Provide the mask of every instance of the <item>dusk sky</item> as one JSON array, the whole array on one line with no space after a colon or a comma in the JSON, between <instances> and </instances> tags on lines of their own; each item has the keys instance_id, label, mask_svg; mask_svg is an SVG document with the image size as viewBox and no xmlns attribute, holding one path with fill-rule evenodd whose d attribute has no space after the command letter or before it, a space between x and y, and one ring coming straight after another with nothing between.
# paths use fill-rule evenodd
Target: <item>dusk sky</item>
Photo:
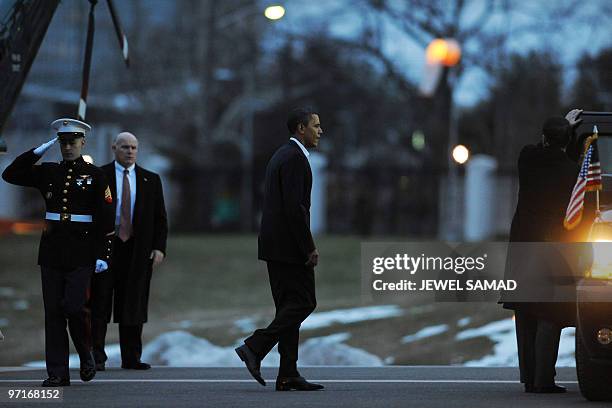
<instances>
[{"instance_id":1,"label":"dusk sky","mask_svg":"<svg viewBox=\"0 0 612 408\"><path fill-rule=\"evenodd\" d=\"M580 3L580 7L561 25L563 29L551 31L543 31L537 34L516 32L523 24L538 24L538 20L546 18L552 7L573 3L566 0L559 1L539 0L515 0L508 2L512 12L510 18L499 15L493 17L484 28L488 31L506 29L509 34L509 51L525 54L532 50L549 51L558 55L565 68L566 83L568 87L574 79L575 65L580 56L586 54L595 55L602 49L612 45L612 31L611 16L602 12L604 7L609 7L610 2L605 0L594 0ZM313 31L325 28L331 33L340 37L349 38L358 33L363 23L363 15L360 8L355 6L359 1L343 0L310 1L298 0L290 0L286 2L287 12L285 18L275 24L283 30L305 34L309 30ZM414 82L418 83L423 75L425 60L425 50L406 35L386 20L381 19L384 42L384 52L394 60L397 67ZM478 69L467 69L456 91L455 100L460 105L470 105L476 102L487 93L487 75ZM480 12L487 2L483 0L468 2L469 7L462 17L462 21L468 26Z\"/></svg>"}]
</instances>

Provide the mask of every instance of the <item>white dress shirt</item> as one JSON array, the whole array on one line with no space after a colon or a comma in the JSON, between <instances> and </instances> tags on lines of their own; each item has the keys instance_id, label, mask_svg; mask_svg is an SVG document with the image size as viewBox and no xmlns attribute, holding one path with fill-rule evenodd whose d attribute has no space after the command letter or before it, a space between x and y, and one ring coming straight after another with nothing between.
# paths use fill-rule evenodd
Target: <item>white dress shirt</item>
<instances>
[{"instance_id":1,"label":"white dress shirt","mask_svg":"<svg viewBox=\"0 0 612 408\"><path fill-rule=\"evenodd\" d=\"M115 161L116 179L116 190L117 194L116 201L116 217L115 224L116 226L120 225L120 215L123 186L123 173L125 168ZM134 164L127 168L128 172L128 178L130 185L130 199L131 219L133 222L135 199L136 201L136 181L135 166Z\"/></svg>"},{"instance_id":2,"label":"white dress shirt","mask_svg":"<svg viewBox=\"0 0 612 408\"><path fill-rule=\"evenodd\" d=\"M309 160L309 156L310 154L306 148L303 145L297 138L291 137L290 140L294 141L300 148L304 154L307 159L308 160Z\"/></svg>"}]
</instances>

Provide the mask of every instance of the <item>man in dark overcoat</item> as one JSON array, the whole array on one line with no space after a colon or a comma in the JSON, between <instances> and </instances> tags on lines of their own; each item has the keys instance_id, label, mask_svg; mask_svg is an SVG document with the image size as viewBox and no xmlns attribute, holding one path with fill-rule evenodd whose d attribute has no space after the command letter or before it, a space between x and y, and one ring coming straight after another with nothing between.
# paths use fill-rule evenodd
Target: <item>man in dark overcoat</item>
<instances>
[{"instance_id":1,"label":"man in dark overcoat","mask_svg":"<svg viewBox=\"0 0 612 408\"><path fill-rule=\"evenodd\" d=\"M116 160L102 167L109 181L115 199L115 225L116 231L113 254L113 265L106 275L95 276L92 287L92 326L94 353L98 370L104 370L107 356L104 350L107 325L114 309L114 322L119 324L119 328L122 368L141 370L149 369L150 365L141 361L143 324L147 322L150 285L153 269L165 259L168 227L161 180L158 175L137 165L138 140L132 133L122 132L117 135L112 146Z\"/></svg>"},{"instance_id":2,"label":"man in dark overcoat","mask_svg":"<svg viewBox=\"0 0 612 408\"><path fill-rule=\"evenodd\" d=\"M572 135L572 127L579 123L581 110L574 109L567 116L550 118L544 122L542 140L539 144L526 146L521 150L518 161L519 181L519 194L517 206L512 222L505 279L517 280L517 289L514 293L506 292L502 296L503 307L514 310L521 382L525 384L525 392L552 393L565 392L565 388L554 384L555 368L561 331L563 327L575 325L575 303L566 295L574 293L574 281L576 270L572 262L576 259L572 254L574 248L569 244L559 244L574 240L575 233L566 232L563 225L565 214L579 170L579 164L571 160L566 153L565 149ZM567 293L560 299L564 287L569 287Z\"/></svg>"}]
</instances>

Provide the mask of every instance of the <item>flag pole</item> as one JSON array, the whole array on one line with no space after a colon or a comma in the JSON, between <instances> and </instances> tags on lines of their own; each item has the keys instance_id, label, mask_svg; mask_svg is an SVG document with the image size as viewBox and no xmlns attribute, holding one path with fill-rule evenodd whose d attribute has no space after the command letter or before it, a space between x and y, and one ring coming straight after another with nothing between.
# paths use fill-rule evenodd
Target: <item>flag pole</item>
<instances>
[{"instance_id":1,"label":"flag pole","mask_svg":"<svg viewBox=\"0 0 612 408\"><path fill-rule=\"evenodd\" d=\"M596 192L596 217L599 218L600 216L600 198L599 189L597 189ZM597 139L598 137L598 129L596 125L594 125L593 131L593 135L594 139Z\"/></svg>"}]
</instances>

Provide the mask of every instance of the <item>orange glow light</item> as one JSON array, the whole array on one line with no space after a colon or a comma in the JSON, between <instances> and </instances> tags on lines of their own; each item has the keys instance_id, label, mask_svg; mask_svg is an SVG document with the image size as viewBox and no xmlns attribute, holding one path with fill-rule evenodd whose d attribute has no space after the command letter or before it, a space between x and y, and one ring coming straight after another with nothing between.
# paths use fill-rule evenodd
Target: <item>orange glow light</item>
<instances>
[{"instance_id":1,"label":"orange glow light","mask_svg":"<svg viewBox=\"0 0 612 408\"><path fill-rule=\"evenodd\" d=\"M19 235L24 235L35 234L43 229L43 224L39 222L38 223L16 222L12 226L12 233Z\"/></svg>"},{"instance_id":2,"label":"orange glow light","mask_svg":"<svg viewBox=\"0 0 612 408\"><path fill-rule=\"evenodd\" d=\"M459 61L461 57L461 50L456 40L450 39L434 39L428 46L426 50L426 58L428 63L433 64L439 63L449 67L456 65Z\"/></svg>"}]
</instances>

